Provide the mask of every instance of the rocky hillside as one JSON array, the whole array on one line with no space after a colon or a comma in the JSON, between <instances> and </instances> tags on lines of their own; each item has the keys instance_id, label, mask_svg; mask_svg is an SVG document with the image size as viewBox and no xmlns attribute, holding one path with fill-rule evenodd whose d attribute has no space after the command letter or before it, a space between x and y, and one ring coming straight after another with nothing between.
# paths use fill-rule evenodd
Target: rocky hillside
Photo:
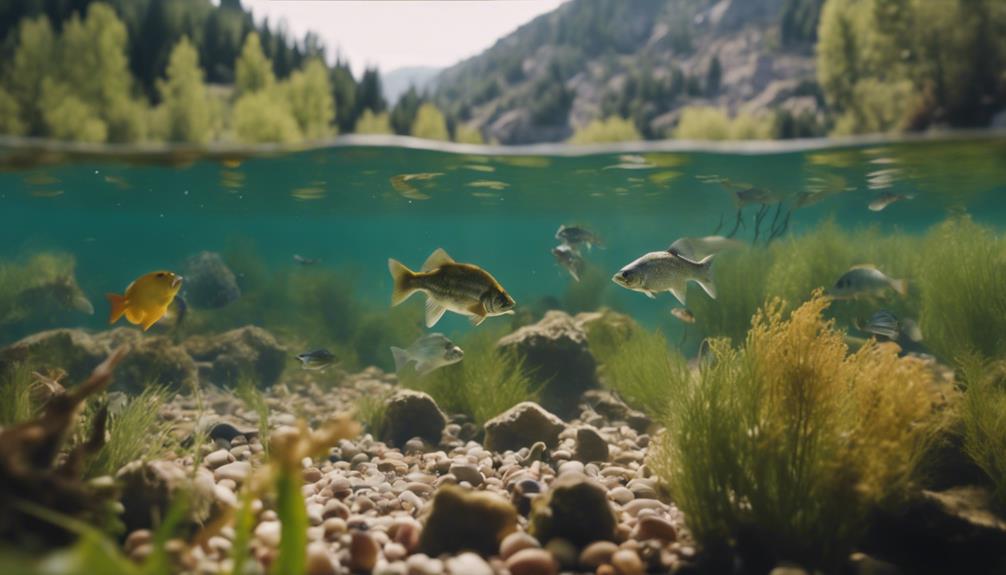
<instances>
[{"instance_id":1,"label":"rocky hillside","mask_svg":"<svg viewBox=\"0 0 1006 575\"><path fill-rule=\"evenodd\" d=\"M438 79L435 94L438 103L460 119L476 125L488 137L509 144L562 140L592 119L617 114L632 118L645 137L663 137L675 124L685 105L718 105L734 111L785 110L795 118L814 118L822 106L816 84L813 51L821 0L573 0L536 19L503 38L485 52L445 70Z\"/></svg>"}]
</instances>

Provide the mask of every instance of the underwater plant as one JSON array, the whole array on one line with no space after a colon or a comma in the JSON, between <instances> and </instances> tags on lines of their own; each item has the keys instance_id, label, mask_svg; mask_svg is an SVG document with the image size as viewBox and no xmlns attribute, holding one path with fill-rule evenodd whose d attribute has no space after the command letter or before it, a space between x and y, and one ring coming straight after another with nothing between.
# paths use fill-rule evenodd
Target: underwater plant
<instances>
[{"instance_id":1,"label":"underwater plant","mask_svg":"<svg viewBox=\"0 0 1006 575\"><path fill-rule=\"evenodd\" d=\"M28 420L36 410L31 394L33 381L32 370L26 363L20 362L4 370L0 370L0 427L5 427Z\"/></svg>"},{"instance_id":2,"label":"underwater plant","mask_svg":"<svg viewBox=\"0 0 1006 575\"><path fill-rule=\"evenodd\" d=\"M75 277L75 258L70 254L42 252L34 255L22 262L0 262L0 325L4 330L4 339L25 329L49 324L69 314L76 313L89 315L94 313L94 307L80 288Z\"/></svg>"},{"instance_id":3,"label":"underwater plant","mask_svg":"<svg viewBox=\"0 0 1006 575\"><path fill-rule=\"evenodd\" d=\"M743 345L734 349L725 338L710 342L712 357L701 365L699 378L673 380L665 432L657 442L649 464L668 485L696 537L710 549L741 539L767 549L774 557L832 569L846 558L874 506L893 503L910 489L921 456L945 421L946 410L939 409L946 394L937 389L932 373L920 359L898 357L896 346L870 341L851 355L833 321L821 317L829 304L819 291L785 318L783 301L776 299L757 313Z\"/></svg>"},{"instance_id":4,"label":"underwater plant","mask_svg":"<svg viewBox=\"0 0 1006 575\"><path fill-rule=\"evenodd\" d=\"M443 367L421 377L412 372L399 373L400 380L404 386L428 393L445 412L452 413L461 413L471 416L479 426L522 401L536 401L539 390L524 368L523 358L513 351L498 350L494 344L500 334L490 331L471 333L458 344L465 350L464 361Z\"/></svg>"},{"instance_id":5,"label":"underwater plant","mask_svg":"<svg viewBox=\"0 0 1006 575\"><path fill-rule=\"evenodd\" d=\"M660 331L638 329L612 347L606 349L591 342L591 349L601 365L601 378L603 385L614 391L629 405L654 417L664 416L669 402L673 400L667 390L680 385L671 385L667 382L690 378L690 374L686 359L675 349L670 348L666 339Z\"/></svg>"},{"instance_id":6,"label":"underwater plant","mask_svg":"<svg viewBox=\"0 0 1006 575\"><path fill-rule=\"evenodd\" d=\"M751 319L765 299L767 277L773 256L767 248L750 248L743 250L735 250L721 253L716 256L712 270L717 291L716 301L706 297L688 297L689 307L696 319L695 326L705 337L727 337L737 344L743 340L751 323Z\"/></svg>"},{"instance_id":7,"label":"underwater plant","mask_svg":"<svg viewBox=\"0 0 1006 575\"><path fill-rule=\"evenodd\" d=\"M175 445L170 433L172 427L170 422L160 417L161 408L168 402L170 393L166 388L159 386L147 386L140 395L126 399L120 408L109 407L106 439L104 444L85 467L85 477L94 477L114 474L129 462L141 459L150 459L170 451ZM87 427L93 412L88 410L85 414L83 427Z\"/></svg>"},{"instance_id":8,"label":"underwater plant","mask_svg":"<svg viewBox=\"0 0 1006 575\"><path fill-rule=\"evenodd\" d=\"M970 353L979 353L988 358L1006 358L1006 284L1006 241L989 228L975 223L968 216L957 216L938 225L927 235L921 249L925 255L919 267L918 279L921 295L920 325L927 344L936 354L948 361L954 361Z\"/></svg>"},{"instance_id":9,"label":"underwater plant","mask_svg":"<svg viewBox=\"0 0 1006 575\"><path fill-rule=\"evenodd\" d=\"M964 450L992 481L994 502L1001 511L1006 511L1006 361L989 361L976 354L970 354L958 359L960 373L966 386L961 413L964 426Z\"/></svg>"},{"instance_id":10,"label":"underwater plant","mask_svg":"<svg viewBox=\"0 0 1006 575\"><path fill-rule=\"evenodd\" d=\"M269 432L269 408L262 393L258 388L254 379L251 376L245 375L240 377L234 390L234 394L244 403L246 408L252 411L256 414L259 431L259 437L267 437ZM263 444L264 449L268 452L268 445Z\"/></svg>"},{"instance_id":11,"label":"underwater plant","mask_svg":"<svg viewBox=\"0 0 1006 575\"><path fill-rule=\"evenodd\" d=\"M386 402L390 394L382 393L377 394L361 394L355 403L355 417L373 437L382 437L384 428L386 412Z\"/></svg>"}]
</instances>

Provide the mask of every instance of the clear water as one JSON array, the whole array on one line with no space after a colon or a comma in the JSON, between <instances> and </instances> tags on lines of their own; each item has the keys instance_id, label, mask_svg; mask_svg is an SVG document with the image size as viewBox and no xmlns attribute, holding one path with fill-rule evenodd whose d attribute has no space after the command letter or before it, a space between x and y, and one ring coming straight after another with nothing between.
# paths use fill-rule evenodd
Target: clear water
<instances>
[{"instance_id":1,"label":"clear water","mask_svg":"<svg viewBox=\"0 0 1006 575\"><path fill-rule=\"evenodd\" d=\"M675 303L670 293L653 300L614 285L609 279L621 266L646 252L665 248L678 237L730 232L737 205L730 187L710 181L711 176L768 190L785 198L783 213L792 209L786 235L801 235L829 218L848 230L876 226L882 231L921 233L953 212L968 211L978 222L1006 229L1006 137L993 137L839 146L779 152L622 151L580 155L574 147L537 154L520 151L471 153L389 146L343 146L228 159L208 157L180 163L136 162L109 154L64 158L54 164L23 165L45 157L34 153L0 148L0 261L16 261L43 250L73 253L79 285L96 306L96 315L68 314L58 325L102 328L108 309L101 294L120 291L137 276L156 269L179 269L187 257L204 250L225 252L237 245L252 246L272 273L297 273L293 254L322 260L318 265L351 274L360 304L385 309L390 293L389 256L417 268L431 251L441 246L459 261L476 263L493 273L523 308L561 306L573 281L549 253L559 224L583 224L605 239L606 247L585 253L600 279L599 303L626 311L645 323L681 330L667 312ZM868 203L883 191L916 196L879 212L868 210ZM466 319L449 314L438 328L451 333L468 329ZM745 208L746 225L736 236L751 242L756 206ZM818 192L817 201L798 208L801 194ZM25 334L4 328L0 344ZM491 317L486 325L511 321Z\"/></svg>"}]
</instances>

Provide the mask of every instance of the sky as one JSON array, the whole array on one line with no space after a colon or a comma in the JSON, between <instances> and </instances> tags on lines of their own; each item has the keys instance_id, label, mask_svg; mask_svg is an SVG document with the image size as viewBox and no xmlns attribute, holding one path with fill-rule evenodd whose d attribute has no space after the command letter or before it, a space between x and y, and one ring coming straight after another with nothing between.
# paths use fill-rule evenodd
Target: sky
<instances>
[{"instance_id":1,"label":"sky","mask_svg":"<svg viewBox=\"0 0 1006 575\"><path fill-rule=\"evenodd\" d=\"M566 0L447 0L435 1L405 0L243 0L242 4L253 12L256 22L268 16L270 24L285 20L289 31L299 37L312 30L323 39L333 59L336 50L348 58L357 76L367 66L376 66L383 73L407 66L448 66L488 48L498 39L539 15L553 10Z\"/></svg>"}]
</instances>

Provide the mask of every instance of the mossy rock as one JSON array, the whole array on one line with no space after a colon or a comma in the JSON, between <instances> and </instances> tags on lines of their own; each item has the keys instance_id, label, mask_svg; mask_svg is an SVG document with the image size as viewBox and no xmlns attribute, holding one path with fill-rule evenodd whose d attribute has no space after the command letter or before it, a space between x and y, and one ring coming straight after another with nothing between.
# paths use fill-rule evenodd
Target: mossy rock
<instances>
[{"instance_id":1,"label":"mossy rock","mask_svg":"<svg viewBox=\"0 0 1006 575\"><path fill-rule=\"evenodd\" d=\"M110 351L108 345L85 331L78 329L57 329L36 333L0 350L0 373L5 372L15 363L26 363L37 369L48 368L61 368L68 373L68 382L72 385L84 380L98 364L106 358Z\"/></svg>"},{"instance_id":2,"label":"mossy rock","mask_svg":"<svg viewBox=\"0 0 1006 575\"><path fill-rule=\"evenodd\" d=\"M616 518L607 497L607 491L602 485L579 473L565 473L555 480L546 495L534 501L530 518L530 533L544 544L553 539L561 538L581 548L595 541L615 541Z\"/></svg>"},{"instance_id":3,"label":"mossy rock","mask_svg":"<svg viewBox=\"0 0 1006 575\"><path fill-rule=\"evenodd\" d=\"M123 520L128 530L155 527L167 514L174 501L183 494L187 499L182 525L186 529L195 529L209 518L215 499L213 476L205 469L201 469L193 476L181 466L171 461L134 461L121 469L116 476L122 488L121 500L123 507Z\"/></svg>"},{"instance_id":4,"label":"mossy rock","mask_svg":"<svg viewBox=\"0 0 1006 575\"><path fill-rule=\"evenodd\" d=\"M384 425L381 431L381 439L394 445L401 446L414 437L419 437L433 444L438 443L447 421L445 416L431 396L423 392L412 390L400 390L385 401Z\"/></svg>"},{"instance_id":5,"label":"mossy rock","mask_svg":"<svg viewBox=\"0 0 1006 575\"><path fill-rule=\"evenodd\" d=\"M148 386L154 384L164 386L172 390L188 392L198 384L198 374L196 364L183 348L174 344L169 338L161 336L153 336L139 339L130 346L130 351L118 367L113 386L118 389L134 395L141 393Z\"/></svg>"},{"instance_id":6,"label":"mossy rock","mask_svg":"<svg viewBox=\"0 0 1006 575\"><path fill-rule=\"evenodd\" d=\"M485 447L490 450L501 452L508 450L515 451L532 445L541 441L549 447L556 447L560 433L565 429L565 424L559 417L549 412L534 402L522 402L485 423Z\"/></svg>"},{"instance_id":7,"label":"mossy rock","mask_svg":"<svg viewBox=\"0 0 1006 575\"><path fill-rule=\"evenodd\" d=\"M277 381L285 368L287 360L287 352L270 332L256 326L247 326L213 336L195 336L188 339L182 344L185 349L199 365L199 378L218 385L233 386L243 377L252 377L258 387L268 387Z\"/></svg>"},{"instance_id":8,"label":"mossy rock","mask_svg":"<svg viewBox=\"0 0 1006 575\"><path fill-rule=\"evenodd\" d=\"M438 490L428 511L418 547L422 552L434 557L446 553L455 553L467 550L474 551L488 557L497 554L501 540L517 529L517 511L510 502L490 492L467 491L459 487L447 485Z\"/></svg>"}]
</instances>

